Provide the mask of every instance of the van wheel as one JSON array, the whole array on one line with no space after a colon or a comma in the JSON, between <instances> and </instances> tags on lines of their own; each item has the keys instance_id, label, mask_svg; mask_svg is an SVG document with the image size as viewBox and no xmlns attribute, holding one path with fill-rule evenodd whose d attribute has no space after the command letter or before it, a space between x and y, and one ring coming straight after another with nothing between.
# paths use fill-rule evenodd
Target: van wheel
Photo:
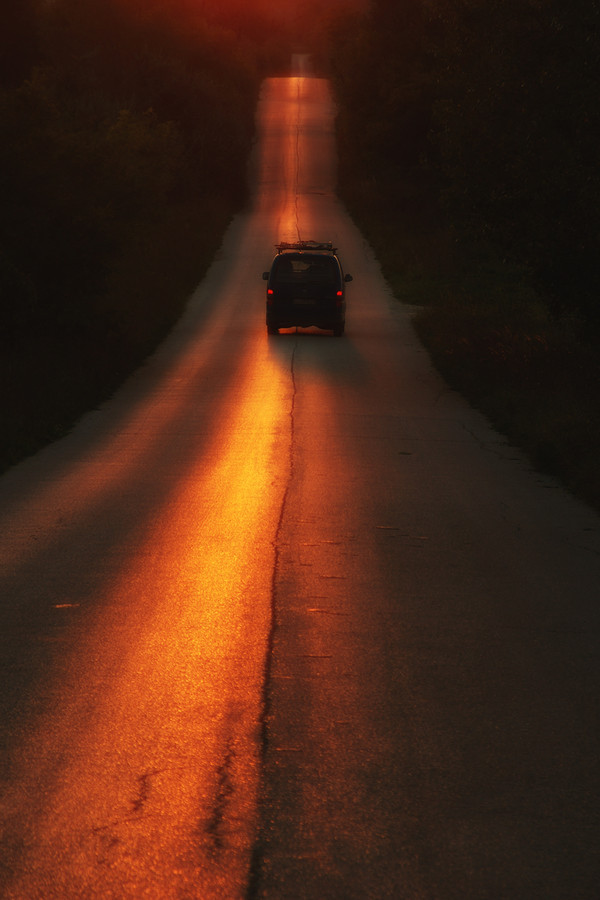
<instances>
[{"instance_id":1,"label":"van wheel","mask_svg":"<svg viewBox=\"0 0 600 900\"><path fill-rule=\"evenodd\" d=\"M269 324L268 326L267 324L267 331L269 335L275 335L279 333L279 331L278 327Z\"/></svg>"},{"instance_id":2,"label":"van wheel","mask_svg":"<svg viewBox=\"0 0 600 900\"><path fill-rule=\"evenodd\" d=\"M344 333L345 327L345 323L340 323L342 324L338 324L333 327L333 335L336 337L341 337Z\"/></svg>"}]
</instances>

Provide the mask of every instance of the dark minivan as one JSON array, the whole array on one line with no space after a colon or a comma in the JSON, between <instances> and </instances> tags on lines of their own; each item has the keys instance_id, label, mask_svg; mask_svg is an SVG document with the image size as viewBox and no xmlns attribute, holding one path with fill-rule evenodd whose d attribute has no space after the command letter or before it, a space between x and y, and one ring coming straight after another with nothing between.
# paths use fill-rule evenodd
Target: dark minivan
<instances>
[{"instance_id":1,"label":"dark minivan","mask_svg":"<svg viewBox=\"0 0 600 900\"><path fill-rule=\"evenodd\" d=\"M331 242L301 241L293 243L283 242L276 245L277 252L269 272L263 272L263 278L267 281L266 320L268 334L276 334L280 328L299 326L304 327L313 326L333 331L334 336L340 336L344 333L346 307L345 284L352 280L352 275L344 275L336 249Z\"/></svg>"}]
</instances>

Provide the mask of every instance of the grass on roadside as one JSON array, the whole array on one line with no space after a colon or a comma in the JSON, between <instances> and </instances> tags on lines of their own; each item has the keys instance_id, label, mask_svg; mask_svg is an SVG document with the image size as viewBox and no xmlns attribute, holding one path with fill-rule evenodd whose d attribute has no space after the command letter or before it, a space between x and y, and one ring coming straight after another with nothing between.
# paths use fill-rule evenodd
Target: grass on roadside
<instances>
[{"instance_id":1,"label":"grass on roadside","mask_svg":"<svg viewBox=\"0 0 600 900\"><path fill-rule=\"evenodd\" d=\"M597 461L600 444L600 366L592 344L584 339L580 322L553 317L532 284L527 271L502 260L494 249L471 238L458 241L451 227L435 212L435 204L421 203L414 185L384 191L342 176L341 195L373 247L397 299L417 307L413 323L439 372L452 387L460 392L514 443L523 449L537 469L560 479L571 492L600 509L600 468Z\"/></svg>"}]
</instances>

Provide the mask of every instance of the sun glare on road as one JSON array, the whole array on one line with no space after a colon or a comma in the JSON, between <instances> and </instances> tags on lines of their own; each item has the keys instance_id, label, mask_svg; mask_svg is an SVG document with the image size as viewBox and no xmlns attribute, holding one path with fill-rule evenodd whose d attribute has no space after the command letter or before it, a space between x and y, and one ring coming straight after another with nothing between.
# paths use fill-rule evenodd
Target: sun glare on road
<instances>
[{"instance_id":1,"label":"sun glare on road","mask_svg":"<svg viewBox=\"0 0 600 900\"><path fill-rule=\"evenodd\" d=\"M24 771L51 772L60 759L60 773L40 797L25 773L7 793L6 808L34 804L35 831L28 836L29 851L17 865L18 874L7 897L43 897L43 885L53 883L53 897L89 896L100 864L103 874L102 897L173 896L173 885L188 886L191 896L214 896L215 884L231 897L247 876L254 831L259 759L258 735L266 646L270 623L275 524L287 475L288 455L274 452L276 443L288 440L289 419L281 410L280 371L262 354L262 340L247 354L235 384L235 402L231 402L211 445L174 489L127 569L107 583L102 614L69 659L65 659L47 706L52 711L18 753ZM75 689L78 684L88 684L83 694ZM195 833L185 824L196 821Z\"/></svg>"}]
</instances>

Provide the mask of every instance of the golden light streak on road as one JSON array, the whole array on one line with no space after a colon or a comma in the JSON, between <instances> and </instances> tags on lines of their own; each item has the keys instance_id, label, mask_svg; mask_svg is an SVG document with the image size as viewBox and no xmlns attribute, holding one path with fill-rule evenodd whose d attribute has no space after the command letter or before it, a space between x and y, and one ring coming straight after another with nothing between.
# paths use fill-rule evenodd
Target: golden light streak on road
<instances>
[{"instance_id":1,"label":"golden light streak on road","mask_svg":"<svg viewBox=\"0 0 600 900\"><path fill-rule=\"evenodd\" d=\"M237 403L231 404L208 450L169 497L129 568L108 586L96 624L61 664L34 733L18 750L18 769L3 802L3 820L11 822L11 812L30 807L30 824L15 855L18 874L3 896L21 900L52 897L234 897L243 895L255 827L261 692L270 619L274 534L269 524L275 522L287 476L288 456L275 452L277 442L289 437L289 418L282 409L280 379L272 363L264 357L262 342L254 341L235 384ZM93 682L83 694L76 687L91 676Z\"/></svg>"},{"instance_id":2,"label":"golden light streak on road","mask_svg":"<svg viewBox=\"0 0 600 900\"><path fill-rule=\"evenodd\" d=\"M293 77L286 80L286 87L284 97L284 103L287 114L287 119L285 127L286 135L282 148L283 152L282 161L282 178L284 187L283 204L279 214L277 229L278 239L284 241L294 241L300 238L298 211L299 151L301 120L301 101L304 79L300 77Z\"/></svg>"}]
</instances>

